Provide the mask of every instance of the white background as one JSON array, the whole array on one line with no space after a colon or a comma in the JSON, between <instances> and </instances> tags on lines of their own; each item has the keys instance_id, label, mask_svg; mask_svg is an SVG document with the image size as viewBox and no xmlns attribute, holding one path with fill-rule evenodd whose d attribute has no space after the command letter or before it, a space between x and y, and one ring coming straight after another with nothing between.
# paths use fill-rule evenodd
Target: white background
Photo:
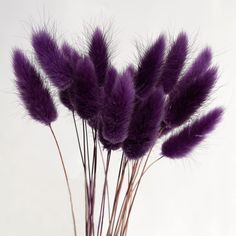
<instances>
[{"instance_id":1,"label":"white background","mask_svg":"<svg viewBox=\"0 0 236 236\"><path fill-rule=\"evenodd\" d=\"M136 58L135 42L140 41L145 45L164 31L170 40L180 31L184 29L190 36L192 57L203 47L210 44L214 53L214 63L220 66L220 76L218 85L211 102L218 105L224 105L226 111L223 122L204 144L187 159L178 161L162 160L147 175L141 187L130 223L129 235L194 236L236 236L236 153L235 149L236 95L236 24L236 2L232 0L188 0L182 1L160 0L116 0L99 0L95 1L67 0L34 1L30 0L0 0L0 148L0 236L69 236L73 234L67 194L62 171L51 135L47 128L30 120L26 115L16 95L11 64L11 53L13 46L21 47L31 54L30 39L31 28L45 24L56 29L59 39L65 38L75 45L84 46L81 38L86 29L97 24L111 28L114 40L112 47L114 54L113 61L117 67L121 69ZM81 164L78 159L71 118L60 105L60 116L55 128L63 147L67 166L68 166L76 204L78 220L82 218L78 205L83 204L80 194L82 173L76 168ZM157 147L152 158L160 154Z\"/></svg>"}]
</instances>

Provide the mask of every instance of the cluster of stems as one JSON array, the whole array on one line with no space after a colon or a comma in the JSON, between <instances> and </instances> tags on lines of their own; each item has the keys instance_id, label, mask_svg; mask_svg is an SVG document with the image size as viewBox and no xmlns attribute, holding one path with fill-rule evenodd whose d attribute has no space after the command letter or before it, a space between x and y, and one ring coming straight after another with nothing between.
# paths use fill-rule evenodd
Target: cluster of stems
<instances>
[{"instance_id":1,"label":"cluster of stems","mask_svg":"<svg viewBox=\"0 0 236 236\"><path fill-rule=\"evenodd\" d=\"M84 174L84 180L85 208L85 222L77 222L75 213L74 202L66 168L57 138L51 125L58 117L58 112L49 88L45 84L39 69L31 62L22 50L16 49L13 53L13 66L16 79L16 85L21 99L31 118L49 127L55 140L63 169L70 199L74 230L74 236L77 236L77 226L85 230L85 236L123 236L127 234L130 217L139 187L144 175L150 167L164 156L171 159L180 159L188 156L215 128L220 121L224 111L223 107L217 107L202 115L200 110L209 98L218 78L217 67L211 65L212 54L209 48L203 49L188 68L186 67L188 52L188 35L182 32L169 46L163 34L141 55L137 68L131 64L121 72L117 71L111 62L108 44L105 33L99 29L95 30L91 36L88 53L83 55L66 43L60 46L52 35L45 29L32 33L32 45L39 65L47 77L58 90L58 94L61 102L72 114L78 146L78 155L81 159L81 164ZM170 135L161 145L160 157L151 162L150 155L152 148L160 137L169 133ZM120 163L115 165L118 175L115 183L111 183L114 179L116 173L111 166L116 159L112 157L114 149L122 151ZM80 119L82 127L78 129L76 116ZM99 171L101 162L104 170L103 176Z\"/></svg>"},{"instance_id":2,"label":"cluster of stems","mask_svg":"<svg viewBox=\"0 0 236 236\"><path fill-rule=\"evenodd\" d=\"M112 161L112 150L103 151L98 136L98 130L89 126L85 120L82 120L82 135L80 135L75 114L72 112L74 126L78 147L79 155L81 159L84 175L85 210L85 224L77 222L76 217L73 197L66 168L60 146L54 131L51 125L49 127L56 143L64 173L68 190L73 224L74 236L78 235L77 227L85 227L85 236L100 236L104 235L109 236L123 236L127 235L130 216L141 181L144 175L150 167L163 157L162 156L151 162L150 159L151 149L145 157L135 160L129 160L122 151L120 163L117 167L117 174L116 181L113 192L111 192L113 186L109 186L109 168ZM97 186L98 179L97 172L98 163L100 160L104 170L102 185ZM96 195L101 193L101 197L96 198ZM100 199L100 202L95 201L95 199Z\"/></svg>"}]
</instances>

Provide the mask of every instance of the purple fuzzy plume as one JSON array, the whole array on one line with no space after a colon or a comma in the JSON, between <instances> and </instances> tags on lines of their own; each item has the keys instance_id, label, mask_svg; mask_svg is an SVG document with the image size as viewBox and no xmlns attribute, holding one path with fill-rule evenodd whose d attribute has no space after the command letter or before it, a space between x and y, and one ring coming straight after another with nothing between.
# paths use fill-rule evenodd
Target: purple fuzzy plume
<instances>
[{"instance_id":1,"label":"purple fuzzy plume","mask_svg":"<svg viewBox=\"0 0 236 236\"><path fill-rule=\"evenodd\" d=\"M32 43L34 50L35 50L37 59L42 68L49 77L52 82L58 89L63 90L67 88L71 85L72 77L71 75L72 73L70 65L65 58L62 53L53 37L45 30L43 30L33 33L32 39Z\"/></svg>"},{"instance_id":2,"label":"purple fuzzy plume","mask_svg":"<svg viewBox=\"0 0 236 236\"><path fill-rule=\"evenodd\" d=\"M210 48L207 48L203 49L196 59L194 61L191 66L187 71L180 82L185 82L185 79L190 80L201 75L202 74L208 69L211 63L212 55Z\"/></svg>"},{"instance_id":3,"label":"purple fuzzy plume","mask_svg":"<svg viewBox=\"0 0 236 236\"><path fill-rule=\"evenodd\" d=\"M111 65L108 69L106 76L106 80L104 86L104 90L107 95L108 96L111 92L113 89L113 87L115 84L117 77L118 74L116 69L112 66Z\"/></svg>"},{"instance_id":4,"label":"purple fuzzy plume","mask_svg":"<svg viewBox=\"0 0 236 236\"><path fill-rule=\"evenodd\" d=\"M175 134L168 139L168 140L163 143L162 148L162 155L163 155L169 158L181 158L186 156L202 141L206 138L207 134L211 132L215 127L220 120L221 117L223 113L223 109L221 108L216 108L207 114L186 127L181 131L179 133Z\"/></svg>"},{"instance_id":5,"label":"purple fuzzy plume","mask_svg":"<svg viewBox=\"0 0 236 236\"><path fill-rule=\"evenodd\" d=\"M104 149L111 150L116 150L120 148L122 144L123 143L116 143L114 144L104 138L102 132L102 128L100 128L98 132L100 142L102 143Z\"/></svg>"},{"instance_id":6,"label":"purple fuzzy plume","mask_svg":"<svg viewBox=\"0 0 236 236\"><path fill-rule=\"evenodd\" d=\"M165 39L163 35L157 39L157 40L145 53L143 57L141 59L135 78L135 84L136 92L137 96L145 98L146 97L152 92L157 82L157 78L159 75L163 60L165 48Z\"/></svg>"},{"instance_id":7,"label":"purple fuzzy plume","mask_svg":"<svg viewBox=\"0 0 236 236\"><path fill-rule=\"evenodd\" d=\"M124 152L129 159L137 159L145 155L148 151L154 144L156 140L160 126L160 122L162 118L163 113L163 109L164 97L162 89L156 89L149 97L142 101L137 103L135 107L129 129L128 137L123 144L123 148Z\"/></svg>"},{"instance_id":8,"label":"purple fuzzy plume","mask_svg":"<svg viewBox=\"0 0 236 236\"><path fill-rule=\"evenodd\" d=\"M89 47L89 55L95 67L96 74L98 79L99 86L103 85L104 84L108 66L109 66L109 60L108 43L107 43L105 34L98 28L96 28L92 35L92 36Z\"/></svg>"},{"instance_id":9,"label":"purple fuzzy plume","mask_svg":"<svg viewBox=\"0 0 236 236\"><path fill-rule=\"evenodd\" d=\"M217 77L217 68L210 68L203 74L199 77L190 79L185 81L178 84L178 85L169 98L166 107L166 112L165 116L164 121L168 129L169 128L173 128L181 125L191 117L201 106L207 98L215 84Z\"/></svg>"},{"instance_id":10,"label":"purple fuzzy plume","mask_svg":"<svg viewBox=\"0 0 236 236\"><path fill-rule=\"evenodd\" d=\"M69 89L59 91L59 98L62 104L69 109L69 110L74 111L74 107L72 103L71 96L72 88L67 88Z\"/></svg>"},{"instance_id":11,"label":"purple fuzzy plume","mask_svg":"<svg viewBox=\"0 0 236 236\"><path fill-rule=\"evenodd\" d=\"M94 67L92 61L87 57L83 58L85 59L80 60L77 66L77 76L75 79L72 89L73 89L72 94L72 102L75 108L75 109L81 118L86 119L90 119L97 115L101 107L101 91L98 85Z\"/></svg>"},{"instance_id":12,"label":"purple fuzzy plume","mask_svg":"<svg viewBox=\"0 0 236 236\"><path fill-rule=\"evenodd\" d=\"M78 62L78 61L82 59L82 58L78 52L67 43L66 42L62 45L61 49L63 56L69 61L71 66L75 66Z\"/></svg>"},{"instance_id":13,"label":"purple fuzzy plume","mask_svg":"<svg viewBox=\"0 0 236 236\"><path fill-rule=\"evenodd\" d=\"M63 43L61 50L64 57L68 62L70 64L71 70L71 74L72 82L70 87L64 90L59 91L59 97L62 104L69 109L69 110L74 111L74 106L73 106L71 98L72 98L72 94L74 82L77 75L77 66L80 60L81 62L82 58L77 51L73 48L67 43Z\"/></svg>"},{"instance_id":14,"label":"purple fuzzy plume","mask_svg":"<svg viewBox=\"0 0 236 236\"><path fill-rule=\"evenodd\" d=\"M162 73L160 78L157 82L162 85L165 93L169 93L172 90L176 83L178 79L185 62L187 54L188 44L188 39L186 34L184 33L180 33L178 37L171 47L166 60L164 64Z\"/></svg>"},{"instance_id":15,"label":"purple fuzzy plume","mask_svg":"<svg viewBox=\"0 0 236 236\"><path fill-rule=\"evenodd\" d=\"M136 72L136 71L135 67L131 64L129 65L128 66L126 70L129 71L129 72L132 78L133 77L134 79Z\"/></svg>"},{"instance_id":16,"label":"purple fuzzy plume","mask_svg":"<svg viewBox=\"0 0 236 236\"><path fill-rule=\"evenodd\" d=\"M102 119L103 128L102 133L103 131L103 137L110 142L114 144L122 142L127 138L129 124L133 110L134 100L135 96L135 92L132 78L129 72L130 71L126 71L122 74L117 76L114 82L114 84L109 94L105 94L104 102L105 101L103 109L101 113ZM108 88L105 89L107 92Z\"/></svg>"},{"instance_id":17,"label":"purple fuzzy plume","mask_svg":"<svg viewBox=\"0 0 236 236\"><path fill-rule=\"evenodd\" d=\"M25 55L19 50L15 50L13 54L13 65L16 78L16 84L21 98L26 109L31 117L36 120L46 125L50 125L50 123L56 120L57 116L57 112L54 104L49 92L44 85L40 77L40 75L29 61Z\"/></svg>"}]
</instances>

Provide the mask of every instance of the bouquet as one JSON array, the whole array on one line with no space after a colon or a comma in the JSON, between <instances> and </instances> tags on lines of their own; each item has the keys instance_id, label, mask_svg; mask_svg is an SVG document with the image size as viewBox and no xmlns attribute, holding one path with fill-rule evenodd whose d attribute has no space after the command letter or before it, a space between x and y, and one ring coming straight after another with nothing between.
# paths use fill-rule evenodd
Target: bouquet
<instances>
[{"instance_id":1,"label":"bouquet","mask_svg":"<svg viewBox=\"0 0 236 236\"><path fill-rule=\"evenodd\" d=\"M55 36L43 28L33 31L31 40L35 58L35 64L21 49L15 49L13 53L13 67L15 75L15 80L19 96L31 118L41 123L50 130L55 141L65 178L71 211L74 236L78 235L77 231L79 227L83 228L86 236L103 235L110 236L127 235L130 216L140 184L147 171L162 158L177 159L188 157L189 153L214 129L221 118L223 113L223 108L217 107L203 114L199 109L205 106L218 78L216 66L212 66L212 53L210 48L204 48L188 66L189 45L187 33L181 32L169 45L164 34L160 35L140 56L137 65L131 63L121 71L117 70L111 59L109 44L106 33L99 28L95 28L89 38L86 53L82 53L65 42L59 44ZM78 155L81 161L84 177L82 181L85 198L85 211L78 214L84 214L85 222L77 222L75 215L74 200L66 167L58 139L53 127L53 122L57 121L59 109L55 102L55 95L72 116L78 147ZM117 151L121 153L119 163L116 167L118 173L112 174L115 181L115 186L109 186L109 173L112 154ZM102 184L98 182L98 169L102 167L104 172ZM162 145L159 152L154 152L153 148L157 142ZM51 90L52 86L57 89L57 94L52 95Z\"/></svg>"}]
</instances>

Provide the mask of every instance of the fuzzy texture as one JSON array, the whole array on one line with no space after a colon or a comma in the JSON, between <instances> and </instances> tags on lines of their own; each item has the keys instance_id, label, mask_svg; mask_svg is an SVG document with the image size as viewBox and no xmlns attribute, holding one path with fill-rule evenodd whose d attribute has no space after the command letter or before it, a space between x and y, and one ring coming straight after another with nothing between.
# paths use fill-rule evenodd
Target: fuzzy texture
<instances>
[{"instance_id":1,"label":"fuzzy texture","mask_svg":"<svg viewBox=\"0 0 236 236\"><path fill-rule=\"evenodd\" d=\"M215 84L217 77L217 68L210 68L203 74L200 77L194 78L191 80L187 80L183 83L179 83L177 87L173 92L173 94L169 97L169 101L167 103L165 116L164 121L168 129L169 128L173 128L181 125L189 119L201 106L206 100Z\"/></svg>"},{"instance_id":2,"label":"fuzzy texture","mask_svg":"<svg viewBox=\"0 0 236 236\"><path fill-rule=\"evenodd\" d=\"M114 144L122 142L127 138L129 124L133 110L135 94L134 86L132 78L129 72L130 71L126 71L122 74L117 76L114 84L112 88L110 93L105 95L104 101L105 101L103 109L101 114L103 126L103 137L110 142Z\"/></svg>"},{"instance_id":3,"label":"fuzzy texture","mask_svg":"<svg viewBox=\"0 0 236 236\"><path fill-rule=\"evenodd\" d=\"M115 80L116 82L117 76L118 74L116 69L112 66L110 66L107 72L106 76L106 80L104 86L104 90L107 95L108 96L111 92L113 89L114 84L115 86Z\"/></svg>"},{"instance_id":4,"label":"fuzzy texture","mask_svg":"<svg viewBox=\"0 0 236 236\"><path fill-rule=\"evenodd\" d=\"M100 121L100 116L98 115L96 116L94 116L94 117L87 120L89 126L94 129L98 129Z\"/></svg>"},{"instance_id":5,"label":"fuzzy texture","mask_svg":"<svg viewBox=\"0 0 236 236\"><path fill-rule=\"evenodd\" d=\"M79 116L83 119L90 119L97 115L101 107L101 90L98 85L95 70L92 61L87 57L83 58L85 59L80 60L77 66L77 76L74 82L72 89L72 93L71 97L73 105Z\"/></svg>"},{"instance_id":6,"label":"fuzzy texture","mask_svg":"<svg viewBox=\"0 0 236 236\"><path fill-rule=\"evenodd\" d=\"M207 134L211 132L215 127L220 120L222 116L223 112L223 108L215 108L215 109L206 114L206 115L195 121L191 124L187 126L181 131L179 133L175 134L165 141L162 146L162 155L163 155L169 158L180 158L185 157L201 142L206 138Z\"/></svg>"},{"instance_id":7,"label":"fuzzy texture","mask_svg":"<svg viewBox=\"0 0 236 236\"><path fill-rule=\"evenodd\" d=\"M104 84L107 71L109 64L109 59L108 44L105 34L98 28L96 28L92 35L89 46L89 55L91 59L94 64L99 86L101 86Z\"/></svg>"},{"instance_id":8,"label":"fuzzy texture","mask_svg":"<svg viewBox=\"0 0 236 236\"><path fill-rule=\"evenodd\" d=\"M67 88L69 89L59 91L59 98L62 104L67 108L72 111L74 111L74 107L71 99L71 92L72 88Z\"/></svg>"},{"instance_id":9,"label":"fuzzy texture","mask_svg":"<svg viewBox=\"0 0 236 236\"><path fill-rule=\"evenodd\" d=\"M49 92L42 82L40 75L24 54L23 52L17 49L13 53L13 65L14 71L16 78L16 84L21 98L25 107L29 114L33 119L42 123L46 125L50 125L50 123L56 120L57 116L57 112L54 104Z\"/></svg>"},{"instance_id":10,"label":"fuzzy texture","mask_svg":"<svg viewBox=\"0 0 236 236\"><path fill-rule=\"evenodd\" d=\"M165 93L169 93L172 90L176 83L178 79L184 65L185 60L186 60L188 49L188 39L186 34L184 33L180 33L176 40L171 47L164 64L161 76L158 82L162 85Z\"/></svg>"},{"instance_id":11,"label":"fuzzy texture","mask_svg":"<svg viewBox=\"0 0 236 236\"><path fill-rule=\"evenodd\" d=\"M203 49L194 61L190 67L185 74L180 82L183 81L184 83L185 79L190 80L201 75L202 74L208 69L211 63L212 57L211 49L210 48L207 48Z\"/></svg>"},{"instance_id":12,"label":"fuzzy texture","mask_svg":"<svg viewBox=\"0 0 236 236\"><path fill-rule=\"evenodd\" d=\"M146 154L154 144L156 140L160 126L160 122L162 118L163 114L164 95L162 89L156 89L148 98L141 102L138 102L135 107L129 129L128 137L123 144L123 149L126 156L130 159L136 159L140 158Z\"/></svg>"},{"instance_id":13,"label":"fuzzy texture","mask_svg":"<svg viewBox=\"0 0 236 236\"><path fill-rule=\"evenodd\" d=\"M163 61L164 54L165 48L165 39L163 35L162 34L156 41L145 53L143 57L141 59L135 78L135 84L136 92L137 96L144 98L150 95L155 88L155 86L157 82L157 78L159 75Z\"/></svg>"},{"instance_id":14,"label":"fuzzy texture","mask_svg":"<svg viewBox=\"0 0 236 236\"><path fill-rule=\"evenodd\" d=\"M115 150L119 149L122 145L122 143L112 143L104 138L102 132L102 128L100 128L98 132L100 142L102 143L104 149L111 150Z\"/></svg>"},{"instance_id":15,"label":"fuzzy texture","mask_svg":"<svg viewBox=\"0 0 236 236\"><path fill-rule=\"evenodd\" d=\"M132 78L134 78L136 74L136 70L134 66L132 64L128 65L128 66L126 70L129 71L130 74Z\"/></svg>"},{"instance_id":16,"label":"fuzzy texture","mask_svg":"<svg viewBox=\"0 0 236 236\"><path fill-rule=\"evenodd\" d=\"M71 85L72 79L72 73L70 65L63 55L63 54L59 48L56 41L54 39L46 30L40 30L42 31L35 32L33 33L32 40L32 44L36 54L37 59L42 68L48 76L49 78L52 82L58 89L63 90L67 88Z\"/></svg>"},{"instance_id":17,"label":"fuzzy texture","mask_svg":"<svg viewBox=\"0 0 236 236\"><path fill-rule=\"evenodd\" d=\"M61 48L62 53L64 57L68 60L71 66L76 66L79 61L80 60L82 59L81 55L73 48L68 44L69 43L64 42Z\"/></svg>"},{"instance_id":18,"label":"fuzzy texture","mask_svg":"<svg viewBox=\"0 0 236 236\"><path fill-rule=\"evenodd\" d=\"M62 44L61 50L64 57L68 62L71 68L72 76L71 74L72 81L71 86L68 88L64 90L59 91L59 98L62 104L69 109L69 110L74 111L74 106L71 98L73 89L74 82L77 75L77 66L80 60L81 62L82 58L77 51L73 48L67 43L66 42Z\"/></svg>"}]
</instances>

